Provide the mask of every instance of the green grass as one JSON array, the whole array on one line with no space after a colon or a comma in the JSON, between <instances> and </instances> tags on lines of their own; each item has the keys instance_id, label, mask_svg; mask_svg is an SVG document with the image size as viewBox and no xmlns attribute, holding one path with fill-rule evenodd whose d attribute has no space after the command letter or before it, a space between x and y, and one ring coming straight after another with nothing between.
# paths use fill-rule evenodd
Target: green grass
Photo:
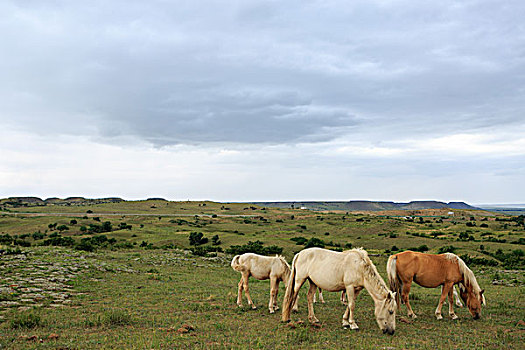
<instances>
[{"instance_id":1,"label":"green grass","mask_svg":"<svg viewBox=\"0 0 525 350\"><path fill-rule=\"evenodd\" d=\"M28 259L17 259L19 266L0 260L1 286L6 287L19 277L28 278L42 266L82 266L81 271L67 283L73 294L66 307L51 307L51 300L44 300L41 307L23 311L15 307L0 308L0 348L76 348L81 349L120 348L293 348L297 349L356 348L522 348L525 338L525 329L518 322L525 319L525 281L523 269L472 266L479 283L486 291L487 305L480 320L473 320L466 309L455 308L460 320L449 320L446 305L441 322L435 319L434 312L440 293L440 289L428 289L412 285L411 304L418 317L413 323L399 321L407 316L405 306L398 316L395 336L383 335L376 324L373 301L365 291L359 295L356 308L356 319L361 331L343 330L341 324L344 308L339 301L339 293L325 293L326 304L315 304L315 311L322 324L320 328L310 326L307 321L305 286L301 292L299 314L291 314L297 328L281 323L279 313L270 315L267 310L269 282L250 279L250 292L258 309L252 311L243 299L244 307L239 309L235 303L240 275L229 267L230 257L219 253L218 258L200 258L175 249L142 249L138 247L143 240L157 247L170 243L182 248L189 248L188 235L192 232L201 232L209 238L218 233L223 249L257 240L284 248L284 254L289 261L301 248L291 237L317 238L343 246L347 243L367 249L383 278L389 249L394 245L401 249L426 245L435 254L440 247L454 245L458 253L490 258L479 249L481 243L490 253L500 249L506 253L524 246L509 243L525 236L523 228L499 222L484 212L457 211L454 217L437 222L437 218L425 218L429 223L407 222L403 219L341 213L321 213L288 209L243 210L244 205L232 204L230 210L220 210L223 204L207 202L205 207L198 206L204 202L159 202L154 209L151 202L141 201L81 207L83 211L90 209L103 221L110 220L115 228L124 221L133 228L105 233L107 237L138 244L132 249L99 249L92 254L59 247L38 247L39 241L26 238L34 246L23 249ZM72 217L44 216L31 217L0 215L0 234L20 235L40 231L48 235L52 233L48 228L49 223L66 224L71 228L62 234L77 239L92 236L80 232L80 226L98 222L90 218L76 217L77 225L69 225ZM180 217L186 221L179 225L174 217L104 216L103 212L158 212L162 203L166 213L190 213L194 210L209 213L245 213L259 215L267 219L251 218L247 224L242 217L193 218ZM21 211L78 212L79 207L47 207L17 208ZM0 293L0 301L17 301L23 291L9 292ZM485 241L487 230L507 239L507 244ZM476 241L457 241L459 234L469 229ZM477 227L465 227L471 216L476 216ZM489 228L479 228L479 224L486 216ZM281 285L278 298L281 303L285 288ZM505 283L500 285L491 284L495 278ZM34 335L43 342L28 341ZM438 238L431 238L435 231L442 233ZM57 334L58 338L49 339L49 334Z\"/></svg>"}]
</instances>

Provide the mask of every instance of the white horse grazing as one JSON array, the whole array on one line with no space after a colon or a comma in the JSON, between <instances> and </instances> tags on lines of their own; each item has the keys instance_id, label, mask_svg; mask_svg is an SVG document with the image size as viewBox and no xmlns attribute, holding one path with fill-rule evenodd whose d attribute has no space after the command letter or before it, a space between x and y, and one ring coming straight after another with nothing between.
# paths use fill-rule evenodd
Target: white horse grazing
<instances>
[{"instance_id":1,"label":"white horse grazing","mask_svg":"<svg viewBox=\"0 0 525 350\"><path fill-rule=\"evenodd\" d=\"M354 249L343 252L337 252L319 248L308 248L296 254L293 260L291 274L289 278L283 303L282 320L287 323L290 319L290 313L292 305L296 300L300 289L307 279L311 282L308 294L308 318L312 324L320 321L314 316L313 301L313 296L317 288L332 292L346 290L348 305L344 314L342 324L344 328L358 329L353 316L355 305L355 299L360 291L365 288L374 300L376 321L383 333L394 334L395 328L395 312L397 307L395 299L395 293L391 292L377 271L376 267L369 258L367 252L362 249Z\"/></svg>"},{"instance_id":2,"label":"white horse grazing","mask_svg":"<svg viewBox=\"0 0 525 350\"><path fill-rule=\"evenodd\" d=\"M253 309L257 309L250 296L248 286L248 280L251 275L254 279L263 280L270 279L270 300L268 305L270 313L273 313L280 308L277 305L277 297L280 281L287 283L290 273L290 267L283 256L268 257L252 253L246 253L241 255L237 255L232 259L231 266L233 269L241 273L241 277L238 288L237 306L242 307L242 291L244 289L248 303ZM294 310L298 309L296 304Z\"/></svg>"}]
</instances>

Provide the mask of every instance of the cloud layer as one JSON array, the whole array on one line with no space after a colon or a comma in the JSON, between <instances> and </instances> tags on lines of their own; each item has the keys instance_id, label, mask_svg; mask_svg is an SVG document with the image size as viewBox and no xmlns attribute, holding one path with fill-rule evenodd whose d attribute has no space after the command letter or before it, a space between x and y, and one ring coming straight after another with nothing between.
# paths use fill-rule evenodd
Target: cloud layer
<instances>
[{"instance_id":1,"label":"cloud layer","mask_svg":"<svg viewBox=\"0 0 525 350\"><path fill-rule=\"evenodd\" d=\"M332 182L354 180L366 173L373 179L387 173L403 184L396 193L370 194L380 199L399 199L408 190L407 199L437 196L448 181L434 183L437 190L421 193L410 189L409 180L417 177L422 183L443 171L451 178L470 175L495 185L502 175L524 178L525 142L525 29L520 15L525 12L523 1L425 2L403 1L209 1L169 3L164 1L33 2L5 1L0 4L2 39L0 43L0 122L6 135L21 135L30 146L24 154L4 138L3 154L16 154L21 160L4 156L0 165L0 180L6 196L23 190L23 183L16 189L8 184L24 167L24 158L53 159L54 149L44 154L41 145L66 139L72 149L106 147L125 150L128 163L143 162L149 153L159 149L176 158L190 149L202 155L183 160L198 168L204 160L210 173L229 172L233 169L252 169L247 178L262 170L249 160L265 160L265 168L286 174L288 169L312 174L299 183L297 192L263 198L271 183L252 194L259 199L307 199L354 198L351 190L339 195L335 185L321 193L306 189L308 181L325 178L327 172L348 173L348 178L332 178ZM245 156L229 158L232 169L211 161L205 156L225 151ZM363 179L361 186L373 193L374 181ZM500 187L492 184L489 197L499 196ZM242 196L217 194L215 199L234 199ZM509 188L502 199L516 197ZM460 189L456 197L443 199L463 199ZM283 182L278 189L291 186Z\"/></svg>"}]
</instances>

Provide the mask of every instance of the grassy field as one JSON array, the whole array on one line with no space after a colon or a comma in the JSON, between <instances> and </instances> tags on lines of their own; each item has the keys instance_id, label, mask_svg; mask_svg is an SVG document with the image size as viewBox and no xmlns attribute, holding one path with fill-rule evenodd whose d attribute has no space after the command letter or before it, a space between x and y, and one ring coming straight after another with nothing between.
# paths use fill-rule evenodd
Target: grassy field
<instances>
[{"instance_id":1,"label":"grassy field","mask_svg":"<svg viewBox=\"0 0 525 350\"><path fill-rule=\"evenodd\" d=\"M0 348L49 348L54 349L125 348L368 348L522 348L525 340L525 278L521 243L525 237L524 227L510 217L479 211L454 210L454 215L437 211L406 212L414 219L369 213L321 212L286 209L256 208L249 205L194 202L137 201L83 206L54 206L7 208L0 215L0 235L14 237L18 245L3 242L1 249L12 251L18 248L24 253L0 255ZM385 265L390 252L426 246L432 254L444 247L454 247L457 254L477 259L471 266L482 288L486 290L487 305L480 320L473 320L466 309L456 309L459 320L435 319L434 312L440 293L439 289L412 288L411 303L419 317L414 321L407 321L404 305L398 318L395 336L383 335L375 322L372 300L365 291L359 296L356 308L356 319L361 331L342 330L341 323L344 307L339 303L339 293L325 293L326 304L315 304L316 314L323 324L319 328L307 323L305 286L302 291L299 314L292 314L292 326L280 322L280 313L270 315L267 310L269 282L250 280L250 292L258 309L238 308L235 303L239 274L228 265L232 255L220 252L202 256L191 255L188 237L193 232L201 233L208 239L218 234L222 250L259 240L266 246L274 245L283 248L283 255L290 261L294 253L305 247L290 238L321 239L330 250L361 246L368 250L380 273L385 277ZM102 234L113 241L91 251L79 250L77 245L67 247L41 246L50 236L71 237L75 242ZM100 225L111 221L112 231L93 233L89 231L90 225ZM33 215L13 215L16 212L42 213ZM281 284L279 296L280 303L285 289ZM56 216L52 213L73 213L68 216ZM32 236L36 231L45 237ZM154 214L149 216L129 214Z\"/></svg>"}]
</instances>

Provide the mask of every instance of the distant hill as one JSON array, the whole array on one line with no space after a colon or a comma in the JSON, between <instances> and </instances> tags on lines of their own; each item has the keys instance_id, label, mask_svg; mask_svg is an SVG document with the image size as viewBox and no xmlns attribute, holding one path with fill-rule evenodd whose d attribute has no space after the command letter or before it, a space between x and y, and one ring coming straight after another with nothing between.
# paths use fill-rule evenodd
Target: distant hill
<instances>
[{"instance_id":1,"label":"distant hill","mask_svg":"<svg viewBox=\"0 0 525 350\"><path fill-rule=\"evenodd\" d=\"M74 205L100 204L103 203L116 203L124 201L123 199L116 197L105 198L95 199L89 199L82 197L70 197L62 199L56 197L48 198L44 200L40 198L36 197L10 197L6 199L0 199L0 204L7 207L32 207L36 206L57 205L69 206Z\"/></svg>"},{"instance_id":2,"label":"distant hill","mask_svg":"<svg viewBox=\"0 0 525 350\"><path fill-rule=\"evenodd\" d=\"M384 201L347 201L349 202L333 201L324 202L322 201L299 201L297 202L252 202L252 204L269 207L288 208L304 208L312 210L332 210L355 211L372 211L395 210L411 210L434 209L442 209L446 208L455 209L462 209L479 210L480 208L475 207L463 202L451 202L447 203L436 201L413 201L406 203L400 203Z\"/></svg>"}]
</instances>

